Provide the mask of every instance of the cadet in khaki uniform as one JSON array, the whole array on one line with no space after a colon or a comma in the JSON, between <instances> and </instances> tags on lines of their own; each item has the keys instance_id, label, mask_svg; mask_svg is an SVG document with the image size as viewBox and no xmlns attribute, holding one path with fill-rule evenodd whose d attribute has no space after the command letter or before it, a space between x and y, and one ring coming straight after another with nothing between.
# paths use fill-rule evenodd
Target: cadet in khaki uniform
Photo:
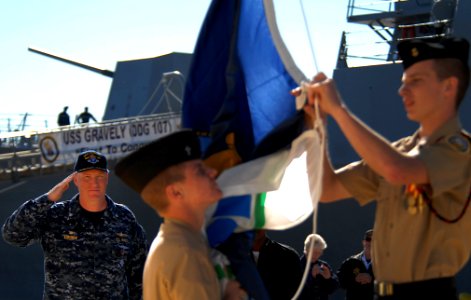
<instances>
[{"instance_id":1,"label":"cadet in khaki uniform","mask_svg":"<svg viewBox=\"0 0 471 300\"><path fill-rule=\"evenodd\" d=\"M115 167L116 174L128 185L141 195L145 202L158 212L164 219L157 236L152 243L144 268L143 285L143 300L199 299L203 300L222 299L244 299L247 295L227 270L228 261L222 254L210 249L203 231L206 208L221 199L222 193L215 180L216 171L204 165L201 156L199 140L195 133L189 130L183 130L163 137L143 147L124 158Z\"/></svg>"},{"instance_id":2,"label":"cadet in khaki uniform","mask_svg":"<svg viewBox=\"0 0 471 300\"><path fill-rule=\"evenodd\" d=\"M457 299L454 277L467 262L471 251L471 209L466 209L469 202L471 182L471 150L469 134L462 130L457 114L457 110L469 84L469 71L468 62L469 44L466 40L449 38L438 41L415 40L401 42L398 46L399 54L403 61L404 71L399 92L409 119L419 124L419 129L412 135L391 144L365 125L349 111L335 87L335 83L323 74L318 74L308 89L309 101L304 110L312 117L316 100L323 113L330 115L336 122L362 160L334 171L329 161L325 161L322 202L330 202L354 196L361 205L376 200L375 236L372 247L373 267L376 277L375 290L380 299Z\"/></svg>"}]
</instances>

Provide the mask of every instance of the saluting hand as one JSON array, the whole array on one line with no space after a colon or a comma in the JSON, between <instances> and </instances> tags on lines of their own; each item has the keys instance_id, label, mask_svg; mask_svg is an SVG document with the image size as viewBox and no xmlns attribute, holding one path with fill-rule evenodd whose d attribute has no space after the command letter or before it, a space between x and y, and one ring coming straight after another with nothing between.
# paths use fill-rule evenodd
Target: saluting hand
<instances>
[{"instance_id":1,"label":"saluting hand","mask_svg":"<svg viewBox=\"0 0 471 300\"><path fill-rule=\"evenodd\" d=\"M64 192L68 190L71 181L72 181L76 174L76 171L68 176L63 180L52 188L47 194L48 199L51 201L56 202L61 199L62 196Z\"/></svg>"}]
</instances>

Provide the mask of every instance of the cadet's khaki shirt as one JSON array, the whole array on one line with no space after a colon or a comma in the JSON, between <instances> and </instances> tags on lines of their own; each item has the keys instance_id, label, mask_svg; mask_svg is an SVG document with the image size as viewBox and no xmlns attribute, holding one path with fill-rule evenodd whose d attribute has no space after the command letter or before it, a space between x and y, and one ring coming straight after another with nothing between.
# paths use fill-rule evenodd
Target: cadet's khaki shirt
<instances>
[{"instance_id":1,"label":"cadet's khaki shirt","mask_svg":"<svg viewBox=\"0 0 471 300\"><path fill-rule=\"evenodd\" d=\"M466 213L460 221L453 224L445 223L433 215L425 203L422 211L415 214L408 213L407 197L404 192L405 186L395 186L390 184L368 167L364 162L360 161L344 167L340 172L340 179L349 192L363 205L374 200L377 201L372 250L374 271L376 280L397 283L416 281L441 277L454 276L466 263L470 255L471 247L471 208L468 208ZM413 154L418 152L418 157L425 163L430 181L429 194L435 209L443 216L450 219L457 217L462 210L470 192L471 180L471 144L460 132L461 128L459 120L455 118L445 124L425 141L420 141L418 134L402 139L394 144L401 151Z\"/></svg>"},{"instance_id":2,"label":"cadet's khaki shirt","mask_svg":"<svg viewBox=\"0 0 471 300\"><path fill-rule=\"evenodd\" d=\"M205 238L201 232L196 232L187 225L175 220L165 219L164 223L161 224L159 232L152 244L145 264L143 286L143 294L144 300L182 300L191 299L212 300L221 298L221 291L218 279L211 259L209 247Z\"/></svg>"}]
</instances>

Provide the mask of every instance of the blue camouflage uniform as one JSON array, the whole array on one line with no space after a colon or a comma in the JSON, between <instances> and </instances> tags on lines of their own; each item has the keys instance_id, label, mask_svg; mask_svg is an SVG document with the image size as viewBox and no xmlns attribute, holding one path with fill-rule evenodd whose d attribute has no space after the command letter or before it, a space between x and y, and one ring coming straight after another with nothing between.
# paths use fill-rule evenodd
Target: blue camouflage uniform
<instances>
[{"instance_id":1,"label":"blue camouflage uniform","mask_svg":"<svg viewBox=\"0 0 471 300\"><path fill-rule=\"evenodd\" d=\"M147 242L143 228L138 224L134 214L125 206L114 202L106 195L107 207L101 216L96 220L85 217L85 211L79 204L79 194L69 200L55 203L51 201L44 195L24 203L8 218L3 226L2 231L4 240L13 245L24 247L40 241L44 252L45 280L44 299L142 299L142 279L143 269L147 253Z\"/></svg>"}]
</instances>

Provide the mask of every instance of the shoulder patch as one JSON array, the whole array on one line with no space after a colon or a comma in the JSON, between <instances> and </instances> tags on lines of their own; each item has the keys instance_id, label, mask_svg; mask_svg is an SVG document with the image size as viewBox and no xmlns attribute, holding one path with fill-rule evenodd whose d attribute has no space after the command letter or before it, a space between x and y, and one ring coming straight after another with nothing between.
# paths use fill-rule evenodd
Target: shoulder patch
<instances>
[{"instance_id":1,"label":"shoulder patch","mask_svg":"<svg viewBox=\"0 0 471 300\"><path fill-rule=\"evenodd\" d=\"M461 152L466 152L469 150L470 146L470 142L464 137L460 135L452 135L454 136L450 136L447 141L452 146L457 150Z\"/></svg>"}]
</instances>

